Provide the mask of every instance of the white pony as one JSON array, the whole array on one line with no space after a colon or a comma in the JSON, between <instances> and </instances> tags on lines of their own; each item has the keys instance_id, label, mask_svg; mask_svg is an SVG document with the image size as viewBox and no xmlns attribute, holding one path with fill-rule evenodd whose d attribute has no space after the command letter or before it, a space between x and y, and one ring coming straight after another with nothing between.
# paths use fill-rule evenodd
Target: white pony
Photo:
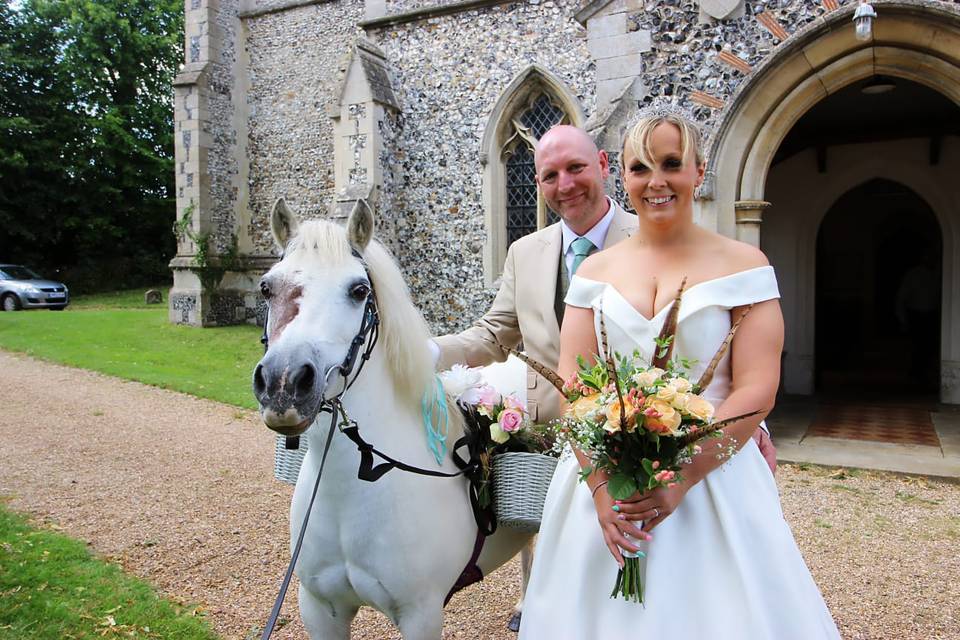
<instances>
[{"instance_id":1,"label":"white pony","mask_svg":"<svg viewBox=\"0 0 960 640\"><path fill-rule=\"evenodd\" d=\"M289 436L302 434L317 419L321 401L335 396L343 387L340 375L325 376L343 362L362 321L372 284L380 317L380 338L367 363L341 401L366 441L396 459L417 467L448 472L457 471L448 453L439 465L428 447L421 402L435 387L433 360L426 344L431 334L412 301L395 261L372 236L373 218L367 206L356 206L345 228L325 221L298 222L280 199L272 214L272 232L285 256L262 278L261 289L269 304L269 349L254 372L254 389L264 421L273 431ZM406 640L440 640L444 599L472 556L478 528L471 509L465 479L426 477L395 469L373 483L356 478L361 455L347 436L335 433L297 565L300 612L312 639L350 638L350 624L361 604L373 606L391 619ZM328 429L329 415L319 414L319 425L307 434L309 448L302 465L291 506L291 545L296 541L316 479ZM517 553L531 536L502 528L487 539L477 564L485 576ZM464 431L461 417L450 401L448 449Z\"/></svg>"}]
</instances>

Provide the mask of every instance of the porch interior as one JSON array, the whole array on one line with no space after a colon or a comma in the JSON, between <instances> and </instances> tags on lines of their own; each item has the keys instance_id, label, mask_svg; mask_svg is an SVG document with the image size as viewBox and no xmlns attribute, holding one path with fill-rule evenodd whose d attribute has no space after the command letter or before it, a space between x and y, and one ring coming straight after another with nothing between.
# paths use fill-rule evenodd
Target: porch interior
<instances>
[{"instance_id":1,"label":"porch interior","mask_svg":"<svg viewBox=\"0 0 960 640\"><path fill-rule=\"evenodd\" d=\"M960 405L940 404L933 395L884 395L852 394L839 398L820 393L812 396L781 395L767 420L780 462L804 463L880 470L956 479L960 479Z\"/></svg>"}]
</instances>

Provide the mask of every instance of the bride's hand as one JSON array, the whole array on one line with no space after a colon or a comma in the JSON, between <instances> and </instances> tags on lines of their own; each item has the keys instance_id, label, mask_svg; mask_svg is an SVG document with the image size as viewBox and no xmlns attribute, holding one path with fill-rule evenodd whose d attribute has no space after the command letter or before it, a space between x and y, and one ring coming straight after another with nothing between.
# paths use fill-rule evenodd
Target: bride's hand
<instances>
[{"instance_id":1,"label":"bride's hand","mask_svg":"<svg viewBox=\"0 0 960 640\"><path fill-rule=\"evenodd\" d=\"M620 548L632 551L638 551L636 544L624 535L627 534L641 540L651 540L653 536L642 531L629 520L621 510L622 506L614 501L607 491L605 485L594 494L594 501L605 544L617 563L622 568L624 564Z\"/></svg>"},{"instance_id":2,"label":"bride's hand","mask_svg":"<svg viewBox=\"0 0 960 640\"><path fill-rule=\"evenodd\" d=\"M626 500L614 502L625 521L643 521L643 531L649 532L676 510L686 493L690 487L686 482L678 482L669 487L661 487L632 497Z\"/></svg>"}]
</instances>

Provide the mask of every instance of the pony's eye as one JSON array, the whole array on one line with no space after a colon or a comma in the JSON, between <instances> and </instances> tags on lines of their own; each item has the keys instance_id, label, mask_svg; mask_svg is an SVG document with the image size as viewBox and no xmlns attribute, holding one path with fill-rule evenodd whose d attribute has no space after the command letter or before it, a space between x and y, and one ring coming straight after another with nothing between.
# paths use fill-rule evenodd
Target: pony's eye
<instances>
[{"instance_id":1,"label":"pony's eye","mask_svg":"<svg viewBox=\"0 0 960 640\"><path fill-rule=\"evenodd\" d=\"M262 280L260 283L260 291L263 298L268 299L272 296L272 293L269 284L265 281Z\"/></svg>"},{"instance_id":2,"label":"pony's eye","mask_svg":"<svg viewBox=\"0 0 960 640\"><path fill-rule=\"evenodd\" d=\"M349 294L352 299L356 302L364 302L369 295L371 290L368 284L364 283L357 283L351 287Z\"/></svg>"}]
</instances>

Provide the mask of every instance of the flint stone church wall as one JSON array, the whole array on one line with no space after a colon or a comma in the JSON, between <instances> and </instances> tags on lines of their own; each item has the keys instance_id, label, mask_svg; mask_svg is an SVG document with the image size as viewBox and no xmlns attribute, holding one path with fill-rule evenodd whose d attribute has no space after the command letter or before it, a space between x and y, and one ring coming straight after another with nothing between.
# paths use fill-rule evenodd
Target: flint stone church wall
<instances>
[{"instance_id":1,"label":"flint stone church wall","mask_svg":"<svg viewBox=\"0 0 960 640\"><path fill-rule=\"evenodd\" d=\"M221 0L217 15L221 44L210 70L209 171L213 233L221 250L238 234L242 251L255 256L275 255L269 229L270 206L281 195L302 218L325 217L335 193L332 113L337 110L344 60L358 35L363 35L383 50L399 107L380 123L382 188L377 209L379 233L397 256L416 301L437 334L463 328L485 311L497 289L484 282L483 247L486 242L480 145L491 111L511 81L532 64L539 64L565 83L593 124L604 127L605 144L609 149L638 103L654 96L672 96L691 108L710 138L733 105L746 80L763 68L773 52L829 13L858 0L745 0L721 20L704 13L705 0L615 0L607 4L559 0L535 0L498 4L414 20L360 24L371 11L385 17L451 2L416 0L253 1ZM590 42L591 20L603 19L603 29L649 32L649 50L624 59L603 54ZM255 293L238 297L247 310L226 311L222 322L257 318ZM631 87L620 102L597 90L598 85ZM917 0L918 7L956 5L936 0ZM709 178L703 197L712 196Z\"/></svg>"},{"instance_id":2,"label":"flint stone church wall","mask_svg":"<svg viewBox=\"0 0 960 640\"><path fill-rule=\"evenodd\" d=\"M573 18L579 3L550 1L501 5L371 31L367 36L382 48L391 65L393 86L402 111L387 118L381 126L383 183L377 207L378 236L395 253L416 301L435 332L446 332L466 326L488 306L496 290L483 284L482 246L486 239L481 187L480 142L492 107L513 78L534 62L550 70L569 86L588 113L593 101L594 66L586 47L586 32ZM312 4L245 18L247 55L249 59L248 119L249 204L252 216L247 229L255 255L275 255L269 221L272 203L281 196L302 219L324 217L334 195L332 121L328 112L336 103L339 77L362 18L363 4L355 1Z\"/></svg>"},{"instance_id":3,"label":"flint stone church wall","mask_svg":"<svg viewBox=\"0 0 960 640\"><path fill-rule=\"evenodd\" d=\"M209 159L211 202L211 245L218 254L229 250L235 231L237 221L235 214L239 192L237 181L239 174L243 141L238 140L239 133L235 124L235 100L243 95L237 92L239 79L235 73L237 65L237 52L236 47L238 22L235 17L238 4L237 0L221 0L220 10L215 19L215 27L220 34L223 44L219 51L220 55L212 59L210 67L209 98L210 130L212 137Z\"/></svg>"},{"instance_id":4,"label":"flint stone church wall","mask_svg":"<svg viewBox=\"0 0 960 640\"><path fill-rule=\"evenodd\" d=\"M343 0L308 5L251 17L245 20L247 31L246 45L249 59L249 88L247 98L249 114L249 183L251 218L248 229L254 252L261 255L275 254L270 229L270 211L275 200L283 196L294 211L304 218L323 216L334 194L333 156L333 124L327 109L336 102L340 69L359 31L356 25L363 16L363 0Z\"/></svg>"}]
</instances>

